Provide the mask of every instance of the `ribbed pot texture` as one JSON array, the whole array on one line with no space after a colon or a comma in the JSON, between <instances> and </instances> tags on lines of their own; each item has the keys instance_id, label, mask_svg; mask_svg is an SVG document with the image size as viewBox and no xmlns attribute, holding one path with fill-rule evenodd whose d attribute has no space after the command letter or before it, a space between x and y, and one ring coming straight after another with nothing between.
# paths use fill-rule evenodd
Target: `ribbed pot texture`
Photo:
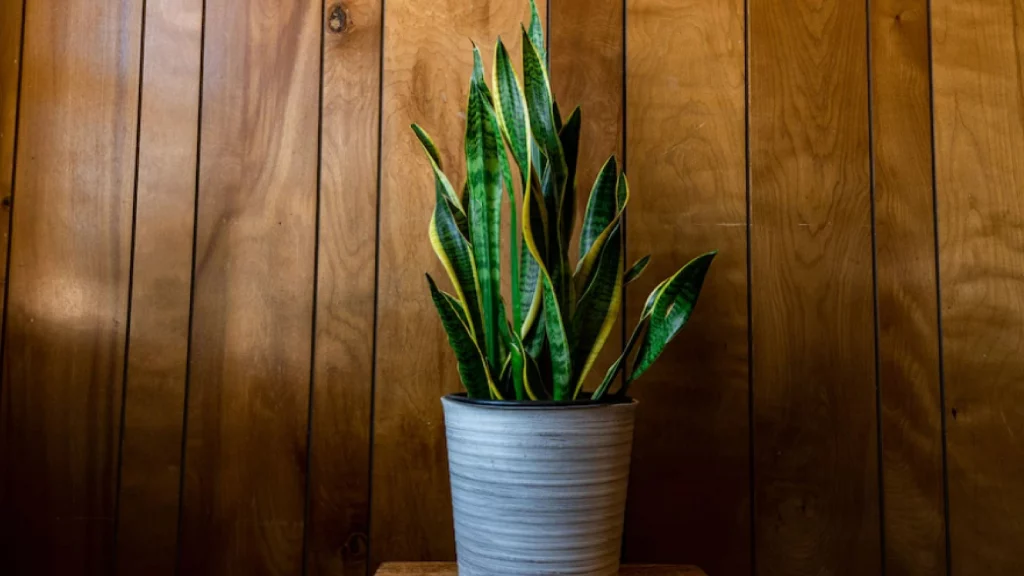
<instances>
[{"instance_id":1,"label":"ribbed pot texture","mask_svg":"<svg viewBox=\"0 0 1024 576\"><path fill-rule=\"evenodd\" d=\"M453 395L442 399L445 418L459 576L544 575L617 575L631 455L636 402L613 404L587 404L547 406L480 404Z\"/></svg>"}]
</instances>

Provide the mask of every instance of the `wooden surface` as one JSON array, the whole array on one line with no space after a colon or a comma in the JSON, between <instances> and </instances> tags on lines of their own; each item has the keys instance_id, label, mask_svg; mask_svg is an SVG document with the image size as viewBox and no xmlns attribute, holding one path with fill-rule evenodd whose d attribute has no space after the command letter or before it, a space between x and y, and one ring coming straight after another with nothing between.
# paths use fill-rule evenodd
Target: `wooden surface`
<instances>
[{"instance_id":1,"label":"wooden surface","mask_svg":"<svg viewBox=\"0 0 1024 576\"><path fill-rule=\"evenodd\" d=\"M934 78L938 229L940 236L940 272L942 303L950 533L952 574L1014 574L1024 572L1024 557L1020 545L1024 538L1024 452L1020 446L1024 435L1024 197L1024 4L1019 0L966 3L943 0L933 2Z\"/></svg>"},{"instance_id":2,"label":"wooden surface","mask_svg":"<svg viewBox=\"0 0 1024 576\"><path fill-rule=\"evenodd\" d=\"M365 574L369 515L369 462L375 289L379 119L381 0L357 0L346 3L346 27L340 33L325 29L323 60L322 136L316 326L310 450L309 506L306 531L307 570L312 575ZM322 23L328 23L336 6L328 2Z\"/></svg>"},{"instance_id":3,"label":"wooden surface","mask_svg":"<svg viewBox=\"0 0 1024 576\"><path fill-rule=\"evenodd\" d=\"M434 199L430 167L408 125L415 121L431 134L440 151L447 174L457 187L464 179L463 142L464 122L460 114L465 107L472 62L470 39L479 46L489 67L497 34L501 33L511 54L519 54L519 23L530 19L525 5L498 0L438 5L417 0L391 0L386 4L384 43L382 178L381 189L377 340L370 549L371 570L386 558L449 560L455 557L446 454L440 396L459 390L457 368L427 291L424 271L439 279L445 277L426 236ZM541 2L540 14L547 12Z\"/></svg>"},{"instance_id":4,"label":"wooden surface","mask_svg":"<svg viewBox=\"0 0 1024 576\"><path fill-rule=\"evenodd\" d=\"M0 8L0 287L6 284L10 217L14 168L15 137L18 111L20 57L22 34L22 20L24 0L7 0ZM2 313L6 294L6 290L0 290L0 313Z\"/></svg>"},{"instance_id":5,"label":"wooden surface","mask_svg":"<svg viewBox=\"0 0 1024 576\"><path fill-rule=\"evenodd\" d=\"M878 312L879 393L881 418L886 575L937 575L945 571L945 547L938 327L932 164L930 82L927 2L923 0L881 0L870 3L873 149Z\"/></svg>"},{"instance_id":6,"label":"wooden surface","mask_svg":"<svg viewBox=\"0 0 1024 576\"><path fill-rule=\"evenodd\" d=\"M455 564L451 563L427 562L423 563L386 563L376 572L376 576L456 576L457 572ZM668 566L646 565L635 565L633 566L623 566L620 571L620 576L705 576L705 572L694 566Z\"/></svg>"},{"instance_id":7,"label":"wooden surface","mask_svg":"<svg viewBox=\"0 0 1024 576\"><path fill-rule=\"evenodd\" d=\"M201 47L202 1L150 0L146 5L136 210L136 232L133 258L131 308L127 362L117 544L117 570L123 574L173 575L176 557L181 452L191 283Z\"/></svg>"},{"instance_id":8,"label":"wooden surface","mask_svg":"<svg viewBox=\"0 0 1024 576\"><path fill-rule=\"evenodd\" d=\"M634 562L696 562L715 574L741 574L750 572L750 524L745 137L743 1L679 2L672 0L633 0L628 3L627 118L627 155L633 193L628 215L627 266L646 254L654 255L647 272L627 289L628 331L633 329L649 293L658 283L694 257L714 249L720 249L691 323L630 391L639 401L625 540L625 559Z\"/></svg>"},{"instance_id":9,"label":"wooden surface","mask_svg":"<svg viewBox=\"0 0 1024 576\"><path fill-rule=\"evenodd\" d=\"M826 573L849 576L878 573L881 569L872 264L865 3L827 0L813 4L783 0L755 0L749 6L750 101L751 289L753 345L754 538L757 574L795 576Z\"/></svg>"},{"instance_id":10,"label":"wooden surface","mask_svg":"<svg viewBox=\"0 0 1024 576\"><path fill-rule=\"evenodd\" d=\"M2 572L14 574L105 574L111 572L113 541L131 239L141 32L141 1L34 1L26 5L24 62L14 194L18 197L10 253L10 282L6 321L0 431L0 503Z\"/></svg>"},{"instance_id":11,"label":"wooden surface","mask_svg":"<svg viewBox=\"0 0 1024 576\"><path fill-rule=\"evenodd\" d=\"M180 573L189 574L295 573L301 570L305 505L316 220L321 29L320 2L244 3L227 0L207 0L206 9L195 273L181 527Z\"/></svg>"}]
</instances>

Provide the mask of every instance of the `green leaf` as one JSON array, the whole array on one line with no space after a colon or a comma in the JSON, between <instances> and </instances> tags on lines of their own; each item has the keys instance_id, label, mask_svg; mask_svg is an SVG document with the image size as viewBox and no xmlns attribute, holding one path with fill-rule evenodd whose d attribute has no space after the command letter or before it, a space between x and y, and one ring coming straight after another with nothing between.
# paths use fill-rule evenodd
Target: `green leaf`
<instances>
[{"instance_id":1,"label":"green leaf","mask_svg":"<svg viewBox=\"0 0 1024 576\"><path fill-rule=\"evenodd\" d=\"M432 170L435 176L435 189L440 192L451 206L454 214L462 229L466 230L461 224L465 222L466 215L460 198L455 194L454 189L441 167L440 156L437 148L427 133L419 125L413 124L412 128L419 140L430 161Z\"/></svg>"},{"instance_id":2,"label":"green leaf","mask_svg":"<svg viewBox=\"0 0 1024 576\"><path fill-rule=\"evenodd\" d=\"M494 101L500 124L521 174L521 182L525 188L529 182L529 163L532 152L530 148L532 144L530 122L527 110L527 102L521 86L503 42L499 38L497 42L493 71L493 84L498 97Z\"/></svg>"},{"instance_id":3,"label":"green leaf","mask_svg":"<svg viewBox=\"0 0 1024 576\"><path fill-rule=\"evenodd\" d=\"M628 284L635 280L644 272L650 261L652 255L646 255L633 264L629 270L625 275L623 283Z\"/></svg>"},{"instance_id":4,"label":"green leaf","mask_svg":"<svg viewBox=\"0 0 1024 576\"><path fill-rule=\"evenodd\" d=\"M501 359L498 339L500 324L504 319L499 317L500 279L500 211L502 196L502 178L499 157L500 136L494 132L494 124L488 116L488 104L485 96L475 80L471 87L467 112L467 124L465 142L470 199L469 209L471 244L479 280L483 315L483 332L486 356L491 367L496 370Z\"/></svg>"},{"instance_id":5,"label":"green leaf","mask_svg":"<svg viewBox=\"0 0 1024 576\"><path fill-rule=\"evenodd\" d=\"M428 273L427 278L433 302L439 314L444 328L448 336L449 343L455 354L462 383L470 398L501 398L488 370L486 362L476 342L469 333L469 329L460 319L456 310L452 305L450 296L446 297L437 287Z\"/></svg>"},{"instance_id":6,"label":"green leaf","mask_svg":"<svg viewBox=\"0 0 1024 576\"><path fill-rule=\"evenodd\" d=\"M571 350L569 344L569 339L553 287L548 277L545 273L542 277L544 292L544 316L552 366L553 396L555 400L568 400L572 398L572 388L571 384L572 370Z\"/></svg>"},{"instance_id":7,"label":"green leaf","mask_svg":"<svg viewBox=\"0 0 1024 576\"><path fill-rule=\"evenodd\" d=\"M620 225L616 224L602 251L592 278L586 290L581 297L573 316L573 334L575 338L572 361L576 371L574 378L576 382L573 398L578 395L586 377L613 328L621 308L622 294L622 278Z\"/></svg>"},{"instance_id":8,"label":"green leaf","mask_svg":"<svg viewBox=\"0 0 1024 576\"><path fill-rule=\"evenodd\" d=\"M559 210L560 218L560 243L567 258L569 244L575 224L576 185L579 144L581 128L581 108L576 107L564 125L560 130L559 137L564 154L567 168L566 179Z\"/></svg>"},{"instance_id":9,"label":"green leaf","mask_svg":"<svg viewBox=\"0 0 1024 576\"><path fill-rule=\"evenodd\" d=\"M557 101L552 101L552 109L555 127L557 132L561 132L563 128L563 121L559 107Z\"/></svg>"},{"instance_id":10,"label":"green leaf","mask_svg":"<svg viewBox=\"0 0 1024 576\"><path fill-rule=\"evenodd\" d=\"M553 115L553 101L549 80L542 56L524 29L522 33L523 49L524 87L532 132L537 139L549 163L554 165L555 183L564 183L565 163Z\"/></svg>"},{"instance_id":11,"label":"green leaf","mask_svg":"<svg viewBox=\"0 0 1024 576\"><path fill-rule=\"evenodd\" d=\"M549 398L543 386L543 376L538 364L533 357L528 355L525 357L524 370L524 387L527 397L531 400L545 400Z\"/></svg>"},{"instance_id":12,"label":"green leaf","mask_svg":"<svg viewBox=\"0 0 1024 576\"><path fill-rule=\"evenodd\" d=\"M546 63L547 59L545 49L544 31L536 4L534 0L530 0L531 10L531 16L529 26L529 38L538 49L542 61Z\"/></svg>"},{"instance_id":13,"label":"green leaf","mask_svg":"<svg viewBox=\"0 0 1024 576\"><path fill-rule=\"evenodd\" d=\"M586 252L582 253L574 276L575 286L577 293L581 293L583 289L589 282L590 276L604 243L611 232L612 227L620 220L629 198L628 187L623 173L618 180L621 199L621 203L616 202L617 210L613 212L613 216L606 227L593 240ZM606 188L598 192L603 195L602 206L588 204L587 219L585 219L584 229L594 229L606 218L607 210L607 204L612 201ZM590 201L593 201L593 193ZM598 180L601 181L600 174ZM583 243L581 238L581 248Z\"/></svg>"},{"instance_id":14,"label":"green leaf","mask_svg":"<svg viewBox=\"0 0 1024 576\"><path fill-rule=\"evenodd\" d=\"M485 79L486 78L481 54L477 45L473 42L473 55L474 63L471 81L471 87L475 87L481 90L487 102L491 103L493 99Z\"/></svg>"},{"instance_id":15,"label":"green leaf","mask_svg":"<svg viewBox=\"0 0 1024 576\"><path fill-rule=\"evenodd\" d=\"M622 353L608 370L602 382L594 392L591 397L592 400L599 400L603 397L618 374L632 351L639 337L643 332L649 323L649 316L646 310L642 315L637 325L634 329ZM620 391L620 394L624 395L624 391Z\"/></svg>"},{"instance_id":16,"label":"green leaf","mask_svg":"<svg viewBox=\"0 0 1024 576\"><path fill-rule=\"evenodd\" d=\"M618 175L616 158L612 155L602 167L596 178L589 197L579 240L579 252L581 259L587 254L598 237L609 225L615 217L617 212L616 197L616 188Z\"/></svg>"},{"instance_id":17,"label":"green leaf","mask_svg":"<svg viewBox=\"0 0 1024 576\"><path fill-rule=\"evenodd\" d=\"M474 338L478 338L482 330L482 311L480 302L478 277L471 246L460 231L450 206L444 199L440 192L436 192L436 200L435 209L430 222L429 233L430 241L435 253L447 272L459 300L464 305L464 314L469 320L468 325Z\"/></svg>"},{"instance_id":18,"label":"green leaf","mask_svg":"<svg viewBox=\"0 0 1024 576\"><path fill-rule=\"evenodd\" d=\"M697 301L707 272L717 252L709 252L694 259L668 279L658 290L650 309L650 327L642 343L626 385L635 380L647 370L657 359L671 340L675 338L687 321Z\"/></svg>"},{"instance_id":19,"label":"green leaf","mask_svg":"<svg viewBox=\"0 0 1024 576\"><path fill-rule=\"evenodd\" d=\"M509 383L511 384L512 395L509 395L519 401L525 400L527 395L524 383L525 378L524 363L524 349L523 344L514 328L507 323L503 323L505 336L509 342L509 354L508 361L510 365Z\"/></svg>"},{"instance_id":20,"label":"green leaf","mask_svg":"<svg viewBox=\"0 0 1024 576\"><path fill-rule=\"evenodd\" d=\"M417 124L413 123L411 127L416 135L421 145L428 155L440 169L443 169L443 165L439 151L432 139L424 129Z\"/></svg>"}]
</instances>

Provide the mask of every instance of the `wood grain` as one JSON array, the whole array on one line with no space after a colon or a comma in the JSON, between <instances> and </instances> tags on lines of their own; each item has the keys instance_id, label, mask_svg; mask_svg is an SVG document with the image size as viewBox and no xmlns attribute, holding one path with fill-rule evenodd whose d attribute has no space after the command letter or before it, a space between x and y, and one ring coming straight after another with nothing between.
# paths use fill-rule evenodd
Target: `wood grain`
<instances>
[{"instance_id":1,"label":"wood grain","mask_svg":"<svg viewBox=\"0 0 1024 576\"><path fill-rule=\"evenodd\" d=\"M623 84L624 48L623 23L625 4L622 0L593 0L588 2L572 1L552 2L550 8L549 47L552 88L563 116L567 117L577 105L581 107L582 124L577 172L576 227L570 245L570 258L577 257L579 236L590 192L598 172L611 155L616 155L621 170L623 159ZM585 379L584 390L592 391L599 386L609 366L618 358L622 350L622 321L620 316L593 368Z\"/></svg>"},{"instance_id":2,"label":"wood grain","mask_svg":"<svg viewBox=\"0 0 1024 576\"><path fill-rule=\"evenodd\" d=\"M291 574L301 571L307 458L308 393L310 385L317 183L321 2L294 2L207 0L206 7L198 214L185 463L180 560L181 574Z\"/></svg>"},{"instance_id":3,"label":"wood grain","mask_svg":"<svg viewBox=\"0 0 1024 576\"><path fill-rule=\"evenodd\" d=\"M876 260L877 267L879 379L882 425L885 552L885 570L888 575L936 575L945 571L945 536L939 367L931 133L931 116L927 2L923 0L875 0L870 3L873 147L874 151Z\"/></svg>"},{"instance_id":4,"label":"wood grain","mask_svg":"<svg viewBox=\"0 0 1024 576\"><path fill-rule=\"evenodd\" d=\"M152 0L146 3L144 51L136 209L136 228L123 431L117 550L117 566L119 574L174 574L176 556L182 431L188 339L188 319L190 303L201 48L202 1Z\"/></svg>"},{"instance_id":5,"label":"wood grain","mask_svg":"<svg viewBox=\"0 0 1024 576\"><path fill-rule=\"evenodd\" d=\"M386 563L376 572L376 576L456 576L457 570L454 563L425 562L426 563ZM633 566L622 566L620 576L706 576L704 572L695 566L674 566L637 565Z\"/></svg>"},{"instance_id":6,"label":"wood grain","mask_svg":"<svg viewBox=\"0 0 1024 576\"><path fill-rule=\"evenodd\" d=\"M519 23L530 18L525 3L484 0L448 4L426 3L415 0L390 0L385 7L384 43L382 179L380 218L380 262L373 454L370 550L371 571L384 560L447 560L455 557L445 443L440 397L460 389L456 364L431 301L423 273L428 272L446 286L445 275L429 245L427 229L434 204L433 185L429 165L409 127L413 121L423 125L439 147L448 176L458 188L464 178L463 146L465 107L472 64L471 39L480 46L485 62L490 63L497 34L501 33L515 62L519 62ZM541 15L547 10L538 2Z\"/></svg>"},{"instance_id":7,"label":"wood grain","mask_svg":"<svg viewBox=\"0 0 1024 576\"><path fill-rule=\"evenodd\" d=\"M19 76L22 33L22 21L24 0L9 0L0 7L0 271L0 315L3 310L5 293L3 289L7 279L8 237L10 221L10 211L14 171L15 143L15 133L18 103Z\"/></svg>"},{"instance_id":8,"label":"wood grain","mask_svg":"<svg viewBox=\"0 0 1024 576\"><path fill-rule=\"evenodd\" d=\"M365 574L369 512L369 479L370 421L374 317L378 175L381 0L356 0L345 3L345 29L338 33L327 31L324 46L319 254L311 442L307 558L309 574ZM328 23L337 5L328 2L323 22Z\"/></svg>"},{"instance_id":9,"label":"wood grain","mask_svg":"<svg viewBox=\"0 0 1024 576\"><path fill-rule=\"evenodd\" d=\"M828 0L813 3L784 0L753 0L749 6L751 235L753 348L755 544L758 574L819 574L852 575L875 574L881 570L873 305L866 27L865 3Z\"/></svg>"},{"instance_id":10,"label":"wood grain","mask_svg":"<svg viewBox=\"0 0 1024 576\"><path fill-rule=\"evenodd\" d=\"M1024 226L1024 66L1024 2L1013 0L969 2L933 1L933 48L938 219L945 379L950 534L952 574L1015 574L1024 572L1024 557L1019 546L1024 539L1024 451L1020 450L1024 431Z\"/></svg>"},{"instance_id":11,"label":"wood grain","mask_svg":"<svg viewBox=\"0 0 1024 576\"><path fill-rule=\"evenodd\" d=\"M628 288L628 328L632 330L646 299L656 285L698 254L720 249L691 322L659 360L631 389L639 404L625 538L625 560L663 562L696 561L713 573L736 574L750 572L750 522L745 141L744 18L742 0L706 1L630 0L627 4L628 37L627 152L633 192L629 213L627 251L629 264L648 253L654 256L647 272Z\"/></svg>"},{"instance_id":12,"label":"wood grain","mask_svg":"<svg viewBox=\"0 0 1024 576\"><path fill-rule=\"evenodd\" d=\"M141 1L35 1L26 6L24 57L16 174L17 211L13 214L9 296L5 339L0 441L0 507L3 572L14 574L108 574L112 568L117 462L130 261L138 95Z\"/></svg>"}]
</instances>

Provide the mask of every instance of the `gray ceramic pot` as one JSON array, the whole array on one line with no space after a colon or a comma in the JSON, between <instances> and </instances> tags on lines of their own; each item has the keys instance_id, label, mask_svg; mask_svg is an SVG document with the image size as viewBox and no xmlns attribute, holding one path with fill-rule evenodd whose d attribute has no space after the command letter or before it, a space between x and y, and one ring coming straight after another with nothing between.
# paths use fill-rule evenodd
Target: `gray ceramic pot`
<instances>
[{"instance_id":1,"label":"gray ceramic pot","mask_svg":"<svg viewBox=\"0 0 1024 576\"><path fill-rule=\"evenodd\" d=\"M443 397L459 575L616 575L618 571L636 405L636 401L608 404L511 405L501 402L467 400L461 395Z\"/></svg>"}]
</instances>

